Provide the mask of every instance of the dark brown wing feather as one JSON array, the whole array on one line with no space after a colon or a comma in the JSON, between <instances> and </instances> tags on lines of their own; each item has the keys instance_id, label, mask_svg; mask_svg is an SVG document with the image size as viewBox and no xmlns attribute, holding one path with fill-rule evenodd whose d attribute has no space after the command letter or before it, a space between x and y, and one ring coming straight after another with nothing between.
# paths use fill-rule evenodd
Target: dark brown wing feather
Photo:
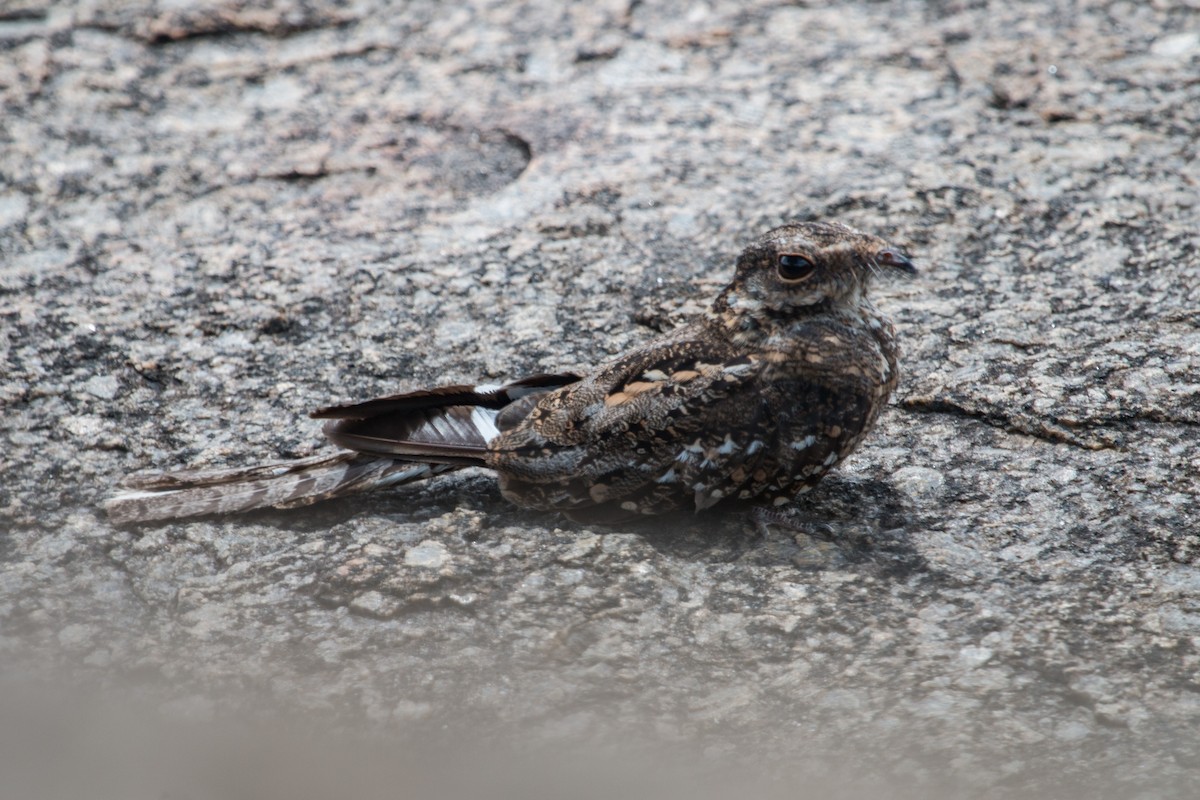
<instances>
[{"instance_id":1,"label":"dark brown wing feather","mask_svg":"<svg viewBox=\"0 0 1200 800\"><path fill-rule=\"evenodd\" d=\"M398 414L416 410L465 405L499 409L524 396L543 393L579 381L580 377L572 373L557 374L538 374L502 385L488 388L468 385L452 385L376 398L356 403L323 407L312 412L309 417L317 419L366 419L394 413Z\"/></svg>"},{"instance_id":2,"label":"dark brown wing feather","mask_svg":"<svg viewBox=\"0 0 1200 800\"><path fill-rule=\"evenodd\" d=\"M433 463L461 465L481 464L489 442L497 435L496 417L500 410L531 396L540 395L578 381L579 377L571 374L552 375L542 374L494 387L450 386L375 399L361 403L320 409L311 416L330 420L324 433L335 444L361 453L421 460Z\"/></svg>"}]
</instances>

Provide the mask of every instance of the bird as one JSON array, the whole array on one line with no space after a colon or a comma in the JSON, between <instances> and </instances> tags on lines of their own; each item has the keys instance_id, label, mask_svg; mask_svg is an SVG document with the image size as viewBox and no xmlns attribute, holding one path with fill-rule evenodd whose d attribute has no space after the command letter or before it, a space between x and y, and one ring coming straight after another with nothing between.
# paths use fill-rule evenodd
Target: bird
<instances>
[{"instance_id":1,"label":"bird","mask_svg":"<svg viewBox=\"0 0 1200 800\"><path fill-rule=\"evenodd\" d=\"M413 482L470 466L494 471L502 497L521 508L561 514L578 523L606 525L681 510L705 511L720 504L746 502L767 512L790 504L854 451L879 418L899 380L899 351L893 324L870 302L868 287L885 270L915 275L913 260L888 241L836 221L799 221L776 227L751 242L737 257L733 277L704 312L679 327L581 373L538 374L499 384L442 386L318 409L309 416L325 421L324 435L339 450L298 460L234 469L195 470L133 475L104 504L111 521L121 524L306 505L322 500Z\"/></svg>"}]
</instances>

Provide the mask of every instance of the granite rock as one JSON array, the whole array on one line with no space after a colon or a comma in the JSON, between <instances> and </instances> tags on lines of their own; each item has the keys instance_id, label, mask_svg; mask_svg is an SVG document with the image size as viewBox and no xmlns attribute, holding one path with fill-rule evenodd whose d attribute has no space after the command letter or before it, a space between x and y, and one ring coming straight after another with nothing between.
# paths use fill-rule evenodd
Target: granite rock
<instances>
[{"instance_id":1,"label":"granite rock","mask_svg":"<svg viewBox=\"0 0 1200 800\"><path fill-rule=\"evenodd\" d=\"M1200 183L1197 9L1190 3L749 2L385 2L70 0L5 5L0 17L0 661L12 692L32 680L143 699L156 717L210 720L278 715L396 745L506 741L525 749L647 742L779 780L876 780L926 796L1194 797L1200 789ZM860 452L803 504L830 534L755 536L737 512L594 530L508 507L482 471L308 510L126 529L110 527L97 505L128 471L305 456L323 446L310 408L429 384L586 368L695 312L726 279L740 246L769 226L795 218L835 218L904 243L923 270L918 280L876 287L905 344L904 378L890 409Z\"/></svg>"}]
</instances>

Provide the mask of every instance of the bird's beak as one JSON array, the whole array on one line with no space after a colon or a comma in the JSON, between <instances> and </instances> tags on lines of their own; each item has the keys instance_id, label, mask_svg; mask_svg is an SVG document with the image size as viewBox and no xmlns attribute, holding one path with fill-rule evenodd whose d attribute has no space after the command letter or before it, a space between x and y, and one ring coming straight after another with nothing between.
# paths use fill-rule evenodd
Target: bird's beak
<instances>
[{"instance_id":1,"label":"bird's beak","mask_svg":"<svg viewBox=\"0 0 1200 800\"><path fill-rule=\"evenodd\" d=\"M917 269L909 258L896 249L889 247L881 250L875 255L875 263L882 267L892 267L911 275L917 274Z\"/></svg>"}]
</instances>

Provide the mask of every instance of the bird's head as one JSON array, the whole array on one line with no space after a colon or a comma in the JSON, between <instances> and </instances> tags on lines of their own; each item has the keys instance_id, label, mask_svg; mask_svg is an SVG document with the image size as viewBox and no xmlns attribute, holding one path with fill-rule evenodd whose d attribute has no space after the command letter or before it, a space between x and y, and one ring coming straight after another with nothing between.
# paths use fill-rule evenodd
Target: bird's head
<instances>
[{"instance_id":1,"label":"bird's head","mask_svg":"<svg viewBox=\"0 0 1200 800\"><path fill-rule=\"evenodd\" d=\"M738 258L734 279L715 301L713 311L722 316L777 317L789 318L856 306L864 302L866 289L872 276L888 268L911 274L916 272L912 263L899 249L880 238L839 223L823 222L801 222L784 225L768 232L746 248Z\"/></svg>"}]
</instances>

